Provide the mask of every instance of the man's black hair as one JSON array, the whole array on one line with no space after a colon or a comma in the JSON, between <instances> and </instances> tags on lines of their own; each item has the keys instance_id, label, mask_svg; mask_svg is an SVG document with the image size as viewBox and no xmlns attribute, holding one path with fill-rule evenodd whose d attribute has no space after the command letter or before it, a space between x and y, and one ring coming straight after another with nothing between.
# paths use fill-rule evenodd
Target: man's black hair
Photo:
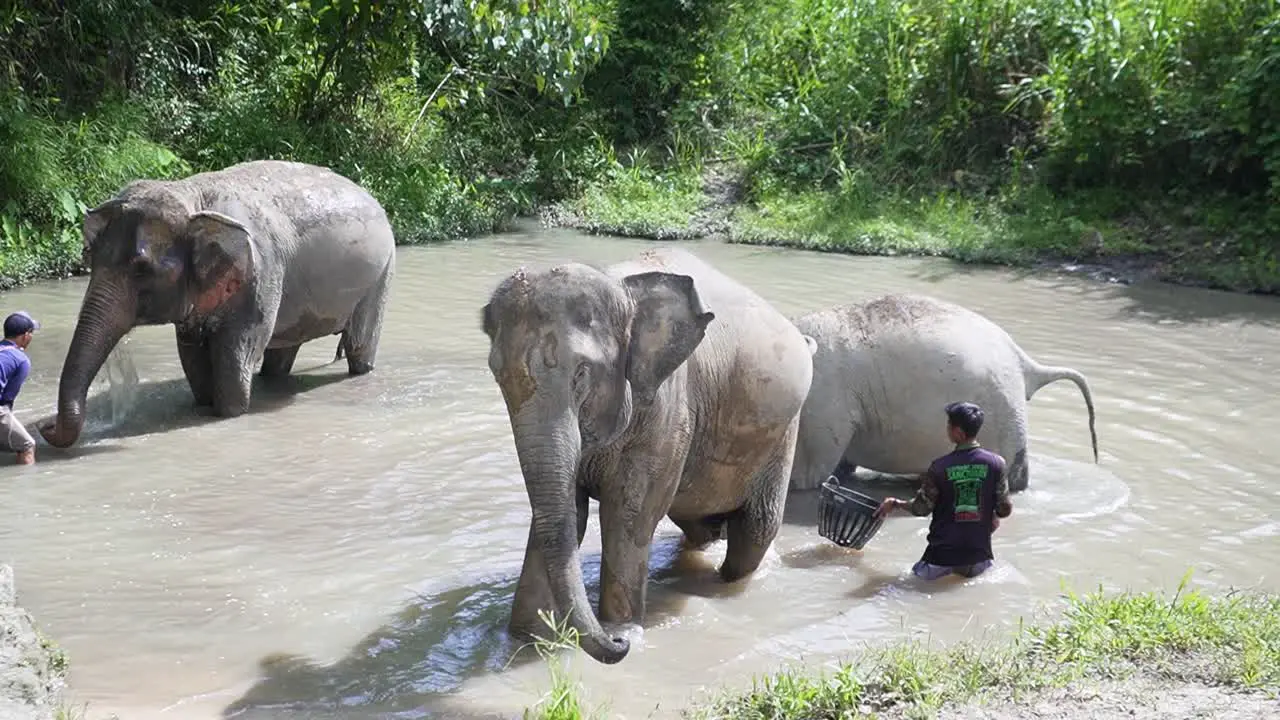
<instances>
[{"instance_id":1,"label":"man's black hair","mask_svg":"<svg viewBox=\"0 0 1280 720\"><path fill-rule=\"evenodd\" d=\"M984 411L977 405L970 402L956 402L947 405L945 409L949 424L962 430L968 439L972 439L977 436L984 422Z\"/></svg>"}]
</instances>

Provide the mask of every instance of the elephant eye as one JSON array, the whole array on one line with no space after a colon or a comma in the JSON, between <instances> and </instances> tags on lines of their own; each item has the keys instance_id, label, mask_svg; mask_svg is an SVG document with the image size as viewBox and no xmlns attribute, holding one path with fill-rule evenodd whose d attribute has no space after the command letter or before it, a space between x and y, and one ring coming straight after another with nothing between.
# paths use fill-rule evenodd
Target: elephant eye
<instances>
[{"instance_id":1,"label":"elephant eye","mask_svg":"<svg viewBox=\"0 0 1280 720\"><path fill-rule=\"evenodd\" d=\"M584 382L589 379L590 371L589 363L583 362L577 366L574 376L574 382L579 383Z\"/></svg>"}]
</instances>

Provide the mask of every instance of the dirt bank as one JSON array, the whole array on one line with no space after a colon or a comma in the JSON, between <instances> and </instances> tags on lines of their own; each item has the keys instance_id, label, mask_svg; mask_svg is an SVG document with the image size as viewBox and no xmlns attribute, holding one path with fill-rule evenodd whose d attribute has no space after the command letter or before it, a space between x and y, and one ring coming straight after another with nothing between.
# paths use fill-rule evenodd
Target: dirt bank
<instances>
[{"instance_id":1,"label":"dirt bank","mask_svg":"<svg viewBox=\"0 0 1280 720\"><path fill-rule=\"evenodd\" d=\"M39 634L29 613L17 605L13 572L10 566L0 564L0 720L53 720L63 706L66 662L61 652Z\"/></svg>"},{"instance_id":2,"label":"dirt bank","mask_svg":"<svg viewBox=\"0 0 1280 720\"><path fill-rule=\"evenodd\" d=\"M1074 684L1067 687L1016 699L1006 697L943 708L936 720L1065 720L1077 718L1100 720L1259 720L1265 718L1280 718L1280 699L1265 692L1251 692L1233 688L1145 676L1138 676L1123 680Z\"/></svg>"}]
</instances>

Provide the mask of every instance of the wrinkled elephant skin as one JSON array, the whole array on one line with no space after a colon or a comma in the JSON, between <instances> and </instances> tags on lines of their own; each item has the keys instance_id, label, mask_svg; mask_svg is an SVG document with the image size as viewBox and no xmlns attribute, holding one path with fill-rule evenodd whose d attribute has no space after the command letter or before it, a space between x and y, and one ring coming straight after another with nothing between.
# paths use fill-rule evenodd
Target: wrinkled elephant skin
<instances>
[{"instance_id":1,"label":"wrinkled elephant skin","mask_svg":"<svg viewBox=\"0 0 1280 720\"><path fill-rule=\"evenodd\" d=\"M84 257L92 273L61 374L57 418L40 432L52 446L67 447L80 437L88 387L117 342L136 325L173 324L182 368L198 405L211 405L218 416L233 417L248 411L253 370L265 375L288 375L301 344L325 336L339 335L351 375L367 374L374 366L388 292L395 267L395 240L384 209L364 188L328 169L294 162L254 161L173 181L139 180L126 185L118 194L87 213L83 223Z\"/></svg>"},{"instance_id":2,"label":"wrinkled elephant skin","mask_svg":"<svg viewBox=\"0 0 1280 720\"><path fill-rule=\"evenodd\" d=\"M782 518L800 411L812 380L812 342L764 299L686 251L665 248L604 269L573 263L538 272L520 269L499 284L482 312L483 328L490 340L489 366L505 400L532 510L525 560L513 603L511 629L522 636L543 633L538 611L549 611L578 630L583 649L598 661L615 664L628 654L628 641L607 635L600 623L634 623L643 619L651 540L661 517L668 516L697 548L727 535L727 554L718 572L728 582L753 574L774 540ZM603 554L598 618L589 605L577 553L585 532L589 497L599 501Z\"/></svg>"},{"instance_id":3,"label":"wrinkled elephant skin","mask_svg":"<svg viewBox=\"0 0 1280 720\"><path fill-rule=\"evenodd\" d=\"M1095 463L1098 455L1092 394L1084 376L1071 368L1042 366L1027 355L1003 329L977 312L923 295L895 294L809 313L794 320L798 328L817 342L812 386L801 415L800 430L790 484L793 489L816 489L831 473L846 474L859 467L889 474L917 475L925 471L932 460L953 449L946 435L945 404L955 401L974 401L984 409L986 418L979 437L985 447L1003 456L1009 464L1010 491L1021 492L1029 485L1027 403L1039 388L1065 378L1077 384L1085 399Z\"/></svg>"}]
</instances>

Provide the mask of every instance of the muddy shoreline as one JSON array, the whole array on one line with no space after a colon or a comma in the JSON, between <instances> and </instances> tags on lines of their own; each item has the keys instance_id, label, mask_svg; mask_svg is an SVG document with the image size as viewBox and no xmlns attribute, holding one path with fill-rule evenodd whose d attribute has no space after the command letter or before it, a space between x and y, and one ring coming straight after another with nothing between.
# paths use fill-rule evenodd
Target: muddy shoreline
<instances>
[{"instance_id":1,"label":"muddy shoreline","mask_svg":"<svg viewBox=\"0 0 1280 720\"><path fill-rule=\"evenodd\" d=\"M944 707L935 720L1072 720L1079 717L1097 720L1255 720L1280 717L1280 699L1260 691L1251 691L1185 679L1162 678L1149 674L1140 674L1121 680L1078 682L1065 687L1018 698L1002 697Z\"/></svg>"},{"instance_id":2,"label":"muddy shoreline","mask_svg":"<svg viewBox=\"0 0 1280 720\"><path fill-rule=\"evenodd\" d=\"M13 570L9 565L0 564L0 644L0 720L55 720L64 707L66 660L61 651L40 633L30 613L17 604Z\"/></svg>"}]
</instances>

